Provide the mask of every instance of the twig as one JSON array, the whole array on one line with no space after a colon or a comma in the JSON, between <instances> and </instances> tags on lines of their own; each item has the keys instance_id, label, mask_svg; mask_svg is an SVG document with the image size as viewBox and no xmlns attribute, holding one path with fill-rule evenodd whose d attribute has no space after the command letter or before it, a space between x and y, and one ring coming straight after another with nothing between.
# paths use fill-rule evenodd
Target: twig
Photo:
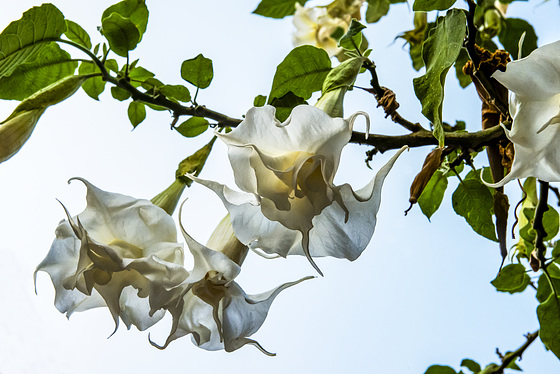
<instances>
[{"instance_id":1,"label":"twig","mask_svg":"<svg viewBox=\"0 0 560 374\"><path fill-rule=\"evenodd\" d=\"M525 336L527 340L523 345L513 352L508 353L502 359L502 364L498 367L490 372L489 374L503 374L505 369L513 362L518 358L521 358L526 349L532 344L539 334L539 330L535 331L526 335Z\"/></svg>"},{"instance_id":2,"label":"twig","mask_svg":"<svg viewBox=\"0 0 560 374\"><path fill-rule=\"evenodd\" d=\"M543 223L543 217L545 212L548 211L548 199L549 183L544 181L539 180L540 190L538 205L537 205L533 222L533 229L536 231L535 248L531 255L530 263L533 270L537 271L542 268L544 269L546 248L544 244L544 239L547 235Z\"/></svg>"}]
</instances>

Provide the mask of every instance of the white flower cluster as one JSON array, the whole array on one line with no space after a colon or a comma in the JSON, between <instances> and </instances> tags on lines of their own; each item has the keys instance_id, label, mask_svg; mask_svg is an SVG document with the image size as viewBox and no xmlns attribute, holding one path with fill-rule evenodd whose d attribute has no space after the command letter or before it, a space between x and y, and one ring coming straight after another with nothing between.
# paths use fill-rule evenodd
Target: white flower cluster
<instances>
[{"instance_id":1,"label":"white flower cluster","mask_svg":"<svg viewBox=\"0 0 560 374\"><path fill-rule=\"evenodd\" d=\"M194 268L188 272L183 266L183 246L177 242L176 226L169 214L149 201L103 191L82 179L87 188L87 208L74 218L67 212L67 220L62 221L56 230L56 237L48 254L36 269L49 273L56 291L55 306L69 317L74 312L104 306L108 307L117 327L120 320L143 331L161 319L167 310L173 317L172 331L163 346L153 345L162 349L179 337L190 334L194 343L202 349L233 351L250 343L268 354L258 343L250 338L263 324L272 302L281 291L310 277L284 284L270 291L256 295L247 295L235 281L249 248L283 256L304 254L317 270L313 257L328 256L355 260L365 248L373 235L383 181L403 148L389 161L364 188L354 191L347 183L339 186L333 184L342 149L350 139L355 115L348 119L332 118L320 109L312 106L303 105L295 108L287 120L281 124L275 117L275 108L268 106L250 109L242 123L228 134L216 134L227 144L229 158L240 193L216 182L190 177L195 181L213 190L222 200L229 212L230 219L223 220L210 239L209 248L198 243L181 228L185 240L194 260Z\"/></svg>"}]
</instances>

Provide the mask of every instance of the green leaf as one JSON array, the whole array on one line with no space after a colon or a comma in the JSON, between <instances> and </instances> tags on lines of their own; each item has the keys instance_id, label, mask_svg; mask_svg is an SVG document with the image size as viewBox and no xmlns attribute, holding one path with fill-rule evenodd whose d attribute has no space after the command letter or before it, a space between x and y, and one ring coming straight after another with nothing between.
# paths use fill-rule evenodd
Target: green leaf
<instances>
[{"instance_id":1,"label":"green leaf","mask_svg":"<svg viewBox=\"0 0 560 374\"><path fill-rule=\"evenodd\" d=\"M123 57L127 57L129 51L135 49L140 40L140 32L133 22L129 19L123 17L117 13L113 13L102 20L102 29L101 31L107 40L111 49L118 55Z\"/></svg>"},{"instance_id":2,"label":"green leaf","mask_svg":"<svg viewBox=\"0 0 560 374\"><path fill-rule=\"evenodd\" d=\"M480 365L478 363L471 359L463 359L460 366L465 367L475 374L481 371L482 370Z\"/></svg>"},{"instance_id":3,"label":"green leaf","mask_svg":"<svg viewBox=\"0 0 560 374\"><path fill-rule=\"evenodd\" d=\"M134 128L136 128L139 124L145 120L146 116L146 111L144 103L143 103L139 101L133 101L129 104L128 111L128 116L130 121Z\"/></svg>"},{"instance_id":4,"label":"green leaf","mask_svg":"<svg viewBox=\"0 0 560 374\"><path fill-rule=\"evenodd\" d=\"M115 13L120 15L121 17L129 19L139 31L139 42L142 38L142 35L146 32L149 14L149 12L144 0L125 0L111 6L104 11L102 15L102 21L106 18L110 17L111 14Z\"/></svg>"},{"instance_id":5,"label":"green leaf","mask_svg":"<svg viewBox=\"0 0 560 374\"><path fill-rule=\"evenodd\" d=\"M474 179L465 179L457 188L453 194L452 199L452 204L454 209L457 214L465 218L468 224L480 235L494 241L497 241L494 224L492 220L493 198L489 188L479 180Z\"/></svg>"},{"instance_id":6,"label":"green leaf","mask_svg":"<svg viewBox=\"0 0 560 374\"><path fill-rule=\"evenodd\" d=\"M540 325L540 329L539 336L545 347L552 351L560 359L560 299L552 293L545 302L540 304L537 310L537 314Z\"/></svg>"},{"instance_id":7,"label":"green leaf","mask_svg":"<svg viewBox=\"0 0 560 374\"><path fill-rule=\"evenodd\" d=\"M213 67L212 60L204 57L201 53L198 56L192 59L186 60L182 62L181 69L181 77L188 82L201 89L207 88L210 84L213 78Z\"/></svg>"},{"instance_id":8,"label":"green leaf","mask_svg":"<svg viewBox=\"0 0 560 374\"><path fill-rule=\"evenodd\" d=\"M209 122L205 118L199 117L192 117L185 121L175 128L180 134L186 137L195 137L201 134L207 130L209 126Z\"/></svg>"},{"instance_id":9,"label":"green leaf","mask_svg":"<svg viewBox=\"0 0 560 374\"><path fill-rule=\"evenodd\" d=\"M111 87L111 93L114 99L121 101L124 101L130 98L131 96L130 92L128 92L128 91L116 86L112 86L114 87Z\"/></svg>"},{"instance_id":10,"label":"green leaf","mask_svg":"<svg viewBox=\"0 0 560 374\"><path fill-rule=\"evenodd\" d=\"M430 35L424 43L422 53L424 62L426 66L426 74L413 80L415 93L422 104L422 112L433 124L433 132L441 147L444 145L444 135L442 125L442 108L444 96L444 87L446 75L449 69L456 61L462 46L465 34L466 20L466 16L462 10L454 9L448 11L445 17L440 17L435 28L431 30Z\"/></svg>"},{"instance_id":11,"label":"green leaf","mask_svg":"<svg viewBox=\"0 0 560 374\"><path fill-rule=\"evenodd\" d=\"M447 178L442 171L438 170L432 176L417 201L422 211L429 220L433 214L437 211L443 199L448 183Z\"/></svg>"},{"instance_id":12,"label":"green leaf","mask_svg":"<svg viewBox=\"0 0 560 374\"><path fill-rule=\"evenodd\" d=\"M188 102L192 99L188 88L182 85L164 85L158 88L159 92L161 92L165 97L175 99L182 102Z\"/></svg>"},{"instance_id":13,"label":"green leaf","mask_svg":"<svg viewBox=\"0 0 560 374\"><path fill-rule=\"evenodd\" d=\"M415 0L413 6L413 11L425 11L442 10L446 10L450 8L457 0Z\"/></svg>"},{"instance_id":14,"label":"green leaf","mask_svg":"<svg viewBox=\"0 0 560 374\"><path fill-rule=\"evenodd\" d=\"M67 28L66 32L64 34L68 39L78 44L83 46L88 49L92 49L92 45L90 37L86 31L78 24L70 20L65 20Z\"/></svg>"},{"instance_id":15,"label":"green leaf","mask_svg":"<svg viewBox=\"0 0 560 374\"><path fill-rule=\"evenodd\" d=\"M366 28L366 27L356 20L352 18L351 24L347 32L343 35L338 44L341 47L350 50L354 50L358 47L358 50L362 42L362 30Z\"/></svg>"},{"instance_id":16,"label":"green leaf","mask_svg":"<svg viewBox=\"0 0 560 374\"><path fill-rule=\"evenodd\" d=\"M257 95L254 100L253 105L255 107L260 107L265 106L267 97L263 95Z\"/></svg>"},{"instance_id":17,"label":"green leaf","mask_svg":"<svg viewBox=\"0 0 560 374\"><path fill-rule=\"evenodd\" d=\"M119 71L118 63L117 62L115 59L109 59L105 61L105 65L107 69L116 73L120 72Z\"/></svg>"},{"instance_id":18,"label":"green leaf","mask_svg":"<svg viewBox=\"0 0 560 374\"><path fill-rule=\"evenodd\" d=\"M106 82L100 77L94 77L87 80L82 84L82 88L86 93L87 95L96 100L99 100L99 95L105 90ZM85 61L80 64L79 71L80 74L85 75L97 72L100 72L96 65L92 62Z\"/></svg>"},{"instance_id":19,"label":"green leaf","mask_svg":"<svg viewBox=\"0 0 560 374\"><path fill-rule=\"evenodd\" d=\"M448 366L434 365L433 365L428 368L424 374L457 374L457 372L452 368Z\"/></svg>"},{"instance_id":20,"label":"green leaf","mask_svg":"<svg viewBox=\"0 0 560 374\"><path fill-rule=\"evenodd\" d=\"M531 279L528 275L524 266L520 264L511 264L506 266L502 269L498 275L491 283L498 291L503 292L514 293L523 292L529 284Z\"/></svg>"},{"instance_id":21,"label":"green leaf","mask_svg":"<svg viewBox=\"0 0 560 374\"><path fill-rule=\"evenodd\" d=\"M331 61L326 51L322 49L307 45L304 45L293 49L278 66L273 81L271 90L268 101L270 104L276 98L280 98L290 92L306 100L310 98L312 93L321 89L325 78L331 69Z\"/></svg>"},{"instance_id":22,"label":"green leaf","mask_svg":"<svg viewBox=\"0 0 560 374\"><path fill-rule=\"evenodd\" d=\"M287 16L295 13L295 4L298 3L303 6L308 0L262 0L257 7L253 12L255 14L271 18L281 19Z\"/></svg>"},{"instance_id":23,"label":"green leaf","mask_svg":"<svg viewBox=\"0 0 560 374\"><path fill-rule=\"evenodd\" d=\"M302 98L296 95L291 92L287 92L283 97L273 99L271 105L276 108L276 117L279 121L284 122L290 115L293 108L299 105L306 104L308 103Z\"/></svg>"},{"instance_id":24,"label":"green leaf","mask_svg":"<svg viewBox=\"0 0 560 374\"><path fill-rule=\"evenodd\" d=\"M0 34L0 76L9 76L20 65L24 63L33 61L41 50L48 44L46 43L38 43L45 39L58 38L63 34L66 29L66 25L63 14L53 4L44 4L39 7L34 7L23 14L21 19L10 23Z\"/></svg>"},{"instance_id":25,"label":"green leaf","mask_svg":"<svg viewBox=\"0 0 560 374\"><path fill-rule=\"evenodd\" d=\"M545 302L553 292L552 288L550 286L550 282L547 276L544 273L540 275L537 286L537 291L536 296L537 300L541 303ZM551 278L551 280L557 292L560 292L560 270L556 264L552 264L547 267L547 270Z\"/></svg>"},{"instance_id":26,"label":"green leaf","mask_svg":"<svg viewBox=\"0 0 560 374\"><path fill-rule=\"evenodd\" d=\"M528 56L533 50L537 48L537 40L538 38L531 24L522 19L512 18L505 18L505 24L501 29L498 38L500 42L513 59L518 59L519 51L519 41L523 33L526 33L524 38L521 56L522 58Z\"/></svg>"},{"instance_id":27,"label":"green leaf","mask_svg":"<svg viewBox=\"0 0 560 374\"><path fill-rule=\"evenodd\" d=\"M138 66L136 67L135 67L129 71L128 76L130 80L130 82L133 86L138 87L144 82L149 79L154 77L156 75L146 69L139 66Z\"/></svg>"},{"instance_id":28,"label":"green leaf","mask_svg":"<svg viewBox=\"0 0 560 374\"><path fill-rule=\"evenodd\" d=\"M494 374L499 367L498 365L494 363L490 363L480 372L477 374Z\"/></svg>"},{"instance_id":29,"label":"green leaf","mask_svg":"<svg viewBox=\"0 0 560 374\"><path fill-rule=\"evenodd\" d=\"M384 16L388 14L391 3L387 0L368 0L368 6L366 12L365 18L367 23L373 23L377 22Z\"/></svg>"},{"instance_id":30,"label":"green leaf","mask_svg":"<svg viewBox=\"0 0 560 374\"><path fill-rule=\"evenodd\" d=\"M74 74L79 63L71 60L70 55L56 44L50 43L40 50L35 60L19 65L10 76L0 77L0 99L9 100L23 100L43 88L59 80L64 77Z\"/></svg>"},{"instance_id":31,"label":"green leaf","mask_svg":"<svg viewBox=\"0 0 560 374\"><path fill-rule=\"evenodd\" d=\"M472 84L472 80L469 75L464 74L462 69L465 65L470 59L467 52L465 48L461 48L460 52L454 66L455 66L456 75L460 85L462 88L466 88L471 82Z\"/></svg>"}]
</instances>

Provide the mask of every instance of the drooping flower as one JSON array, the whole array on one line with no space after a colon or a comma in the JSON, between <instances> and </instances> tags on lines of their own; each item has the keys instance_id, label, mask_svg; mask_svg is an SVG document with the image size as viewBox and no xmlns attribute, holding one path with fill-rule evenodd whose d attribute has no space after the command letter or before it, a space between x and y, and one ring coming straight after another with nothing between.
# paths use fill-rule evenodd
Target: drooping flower
<instances>
[{"instance_id":1,"label":"drooping flower","mask_svg":"<svg viewBox=\"0 0 560 374\"><path fill-rule=\"evenodd\" d=\"M346 33L350 24L351 18L348 14L345 18L331 17L328 13L326 7L316 7L310 8L301 6L299 3L296 3L296 10L293 19L293 23L297 30L293 34L293 44L295 47L303 45L312 45L326 50L330 57L337 54L342 50L337 45L337 41L330 36L338 28L342 28Z\"/></svg>"},{"instance_id":2,"label":"drooping flower","mask_svg":"<svg viewBox=\"0 0 560 374\"><path fill-rule=\"evenodd\" d=\"M150 341L157 348L164 349L174 340L186 335L192 334L192 342L199 347L210 351L223 349L228 352L234 351L247 344L252 344L268 355L274 355L265 350L259 343L250 338L263 324L273 301L279 293L285 289L312 277L306 277L294 282L286 283L270 291L255 295L247 295L234 280L240 272L240 266L247 252L247 248L235 238L229 218L227 215L211 236L208 245L216 245L216 251L198 243L181 227L185 239L194 259L194 267L189 276L177 289L181 290L180 297L170 302L167 308L173 316L173 322L171 332L163 346Z\"/></svg>"},{"instance_id":3,"label":"drooping flower","mask_svg":"<svg viewBox=\"0 0 560 374\"><path fill-rule=\"evenodd\" d=\"M87 207L83 212L72 218L65 208L68 219L61 222L56 230L56 237L47 256L38 266L34 274L35 278L38 271L44 271L49 274L56 290L55 305L60 312L69 316L75 311L81 311L102 306L108 306L117 327L120 317L129 329L132 324L140 330L146 329L163 317L164 311L158 310L173 297L171 289L182 282L189 275L183 267L183 246L177 243L177 234L174 222L167 213L147 200L141 200L120 194L102 191L85 180L76 178L83 182L87 189Z\"/></svg>"},{"instance_id":4,"label":"drooping flower","mask_svg":"<svg viewBox=\"0 0 560 374\"><path fill-rule=\"evenodd\" d=\"M510 173L503 179L497 183L488 185L492 187L500 187L514 179L530 177L535 177L543 181L554 182L560 181L560 153L557 148L560 140L560 41L543 46L535 50L527 57L508 64L505 72L497 71L492 76L510 90L509 103L509 110L514 122L510 131L505 129L507 137L513 142L515 151L513 164Z\"/></svg>"},{"instance_id":5,"label":"drooping flower","mask_svg":"<svg viewBox=\"0 0 560 374\"><path fill-rule=\"evenodd\" d=\"M402 149L383 167L368 185L355 192L347 183L336 187L333 182L343 148L350 140L354 120L361 112L354 114L349 119L332 118L320 109L312 106L302 105L293 109L291 116L283 123L275 119L275 107L269 106L252 108L247 113L244 121L229 134L217 134L228 146L228 155L234 174L236 184L244 192L237 192L219 183L191 177L196 181L213 190L222 200L230 214L234 232L241 242L253 249L259 248L267 253L285 256L294 254L305 255L320 274L321 273L311 257L330 256L355 260L367 246L374 232L382 185L385 178Z\"/></svg>"}]
</instances>

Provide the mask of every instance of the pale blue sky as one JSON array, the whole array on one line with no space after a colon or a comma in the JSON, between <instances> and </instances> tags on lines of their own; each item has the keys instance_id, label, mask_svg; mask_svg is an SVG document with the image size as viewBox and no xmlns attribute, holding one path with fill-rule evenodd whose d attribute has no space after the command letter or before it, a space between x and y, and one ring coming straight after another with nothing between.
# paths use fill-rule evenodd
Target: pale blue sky
<instances>
[{"instance_id":1,"label":"pale blue sky","mask_svg":"<svg viewBox=\"0 0 560 374\"><path fill-rule=\"evenodd\" d=\"M354 264L345 260L317 259L326 277L311 280L283 292L276 300L263 327L253 337L278 357L270 358L249 346L231 354L198 350L187 336L172 343L164 352L149 346L146 333L123 327L108 340L114 324L106 308L74 314L69 321L53 307L54 290L46 273L38 276L38 297L33 292L32 271L46 254L54 237L54 228L65 215L56 199L60 199L74 215L85 207L84 189L79 183L65 184L70 177L83 177L103 189L142 198L151 198L172 183L177 164L211 138L210 131L192 142L169 130L170 115L149 111L147 120L132 132L126 116L127 103L115 102L106 91L96 103L81 92L67 101L46 111L30 140L16 156L0 166L0 296L2 304L0 331L0 373L98 373L161 372L190 373L202 370L226 373L423 373L432 363L458 367L463 358L469 357L484 365L498 360L494 350L514 350L524 342L523 334L538 329L535 311L537 302L531 289L520 295L498 294L489 282L494 278L500 262L498 246L476 235L462 219L451 212L450 196L456 183L452 181L441 208L429 223L416 206L405 218L403 212L408 206L408 189L429 148L412 150L401 157L386 180L377 227L371 244ZM180 62L201 53L214 60L215 81L199 95L199 103L240 119L258 94L268 94L276 66L291 49L292 19L274 20L250 14L259 1L148 1L151 19L142 44L130 55L168 84L180 83ZM417 76L400 41L392 42L397 34L412 27L412 13L405 3L392 7L388 17L366 29L381 82L396 91L403 117L426 124L412 90L412 78ZM249 293L257 293L315 272L303 257L268 261L250 254L237 281ZM183 222L188 232L203 244L226 211L217 197L202 187L194 186L187 192ZM508 15L526 17L536 26L540 45L560 38L555 22L560 18L558 3L514 2ZM471 131L479 129L479 101L472 87L462 91L451 73L444 110L445 121L465 120ZM53 2L69 18L81 24L97 43L101 38L96 31L102 11L113 2L104 0L86 3L64 0ZM365 147L350 144L345 151L336 183L348 182L361 188L375 174L363 164ZM346 116L360 109L371 114L373 133L403 133L399 127L385 119L370 95L356 90L347 97ZM556 373L560 368L558 360L537 341L525 354L520 364L526 373ZM223 145L218 142L201 176L234 185ZM22 0L3 7L0 17L1 29L37 2ZM169 319L151 328L153 339L164 341L169 329ZM0 117L7 117L17 103L0 101ZM394 151L377 157L371 165L376 171ZM513 184L507 188L514 203L521 194Z\"/></svg>"}]
</instances>

